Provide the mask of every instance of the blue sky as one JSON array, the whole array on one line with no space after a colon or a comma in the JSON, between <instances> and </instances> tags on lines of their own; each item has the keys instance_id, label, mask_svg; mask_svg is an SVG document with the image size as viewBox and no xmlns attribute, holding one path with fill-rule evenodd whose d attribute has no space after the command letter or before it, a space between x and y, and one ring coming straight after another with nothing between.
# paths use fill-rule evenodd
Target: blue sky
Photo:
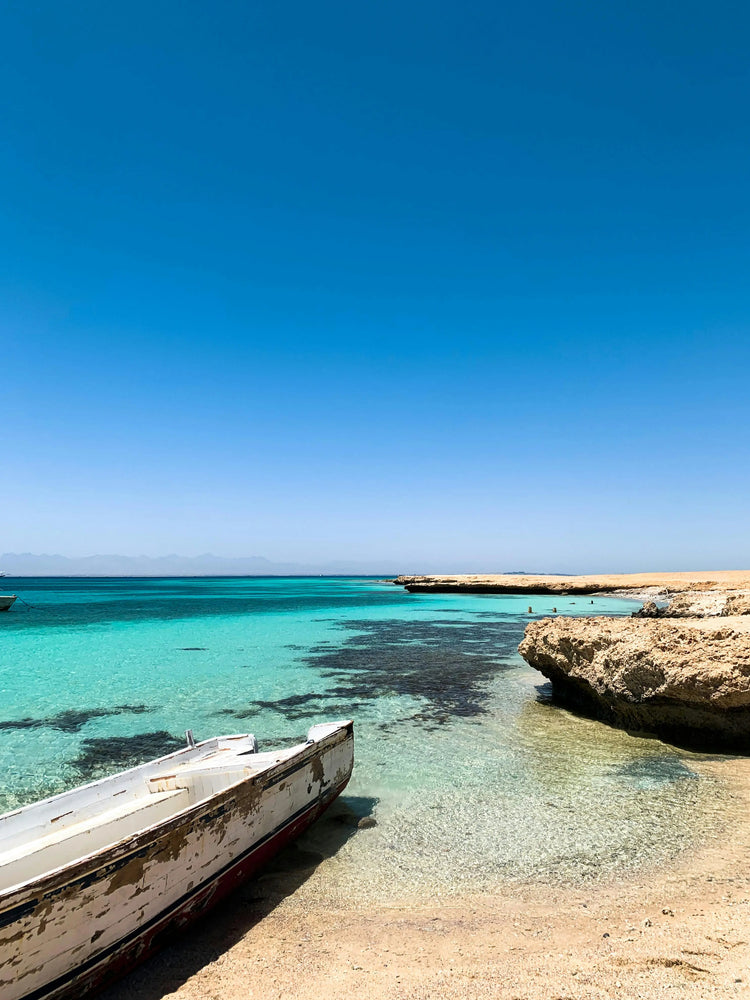
<instances>
[{"instance_id":1,"label":"blue sky","mask_svg":"<svg viewBox=\"0 0 750 1000\"><path fill-rule=\"evenodd\" d=\"M361 569L617 570L749 567L750 309L749 14L728 3L553 3L205 4L171 3L6 5L0 15L3 86L0 237L0 398L6 429L0 454L3 502L0 551L250 555L307 562L350 559Z\"/></svg>"}]
</instances>

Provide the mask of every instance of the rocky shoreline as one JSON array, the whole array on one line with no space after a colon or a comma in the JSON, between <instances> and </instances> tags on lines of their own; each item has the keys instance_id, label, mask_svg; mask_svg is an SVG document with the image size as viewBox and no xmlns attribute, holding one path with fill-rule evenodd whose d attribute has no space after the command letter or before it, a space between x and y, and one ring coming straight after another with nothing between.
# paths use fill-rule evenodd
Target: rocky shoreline
<instances>
[{"instance_id":1,"label":"rocky shoreline","mask_svg":"<svg viewBox=\"0 0 750 1000\"><path fill-rule=\"evenodd\" d=\"M397 581L411 591L498 593L614 594L640 597L646 604L631 617L556 617L530 622L518 650L526 661L551 682L555 699L626 730L657 735L675 744L696 749L750 753L750 572L727 571L712 573L645 574L590 577L539 577L510 575L489 577L399 577Z\"/></svg>"},{"instance_id":2,"label":"rocky shoreline","mask_svg":"<svg viewBox=\"0 0 750 1000\"><path fill-rule=\"evenodd\" d=\"M750 752L750 620L728 618L660 620L597 617L544 619L529 624L518 650L528 663L550 680L557 698L626 730L653 733L673 743L695 749L717 749Z\"/></svg>"},{"instance_id":3,"label":"rocky shoreline","mask_svg":"<svg viewBox=\"0 0 750 1000\"><path fill-rule=\"evenodd\" d=\"M700 572L580 575L576 576L516 574L464 575L400 575L392 581L410 592L432 592L437 593L458 592L487 594L492 593L548 593L566 595L615 594L619 596L648 595L658 598L684 592L750 591L750 571L714 571Z\"/></svg>"}]
</instances>

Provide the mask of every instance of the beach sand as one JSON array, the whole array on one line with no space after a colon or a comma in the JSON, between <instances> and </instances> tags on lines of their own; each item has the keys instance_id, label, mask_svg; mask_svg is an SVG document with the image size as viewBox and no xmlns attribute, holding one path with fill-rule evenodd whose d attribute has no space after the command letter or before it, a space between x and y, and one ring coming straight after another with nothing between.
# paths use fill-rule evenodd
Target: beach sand
<instances>
[{"instance_id":1,"label":"beach sand","mask_svg":"<svg viewBox=\"0 0 750 1000\"><path fill-rule=\"evenodd\" d=\"M316 1000L333 995L394 1000L501 997L534 1000L581 1000L585 998L750 997L750 759L706 758L699 767L728 784L731 794L720 832L712 842L668 865L619 882L587 886L512 885L484 895L369 902L366 883L354 899L327 898L328 859L314 865L322 831L337 825L323 822L299 845L287 849L271 871L244 886L232 898L105 995L107 1000L278 1000ZM367 838L368 830L357 830L353 835Z\"/></svg>"}]
</instances>

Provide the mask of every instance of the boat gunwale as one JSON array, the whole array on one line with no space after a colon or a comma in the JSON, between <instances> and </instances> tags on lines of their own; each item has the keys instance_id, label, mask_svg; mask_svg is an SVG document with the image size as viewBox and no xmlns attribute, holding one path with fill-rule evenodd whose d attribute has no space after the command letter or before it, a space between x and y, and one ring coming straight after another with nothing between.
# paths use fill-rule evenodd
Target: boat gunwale
<instances>
[{"instance_id":1,"label":"boat gunwale","mask_svg":"<svg viewBox=\"0 0 750 1000\"><path fill-rule=\"evenodd\" d=\"M243 786L251 786L263 779L264 789L283 779L290 764L294 764L291 770L296 771L325 746L353 738L353 722L347 721L331 732L314 741L298 745L300 752L253 774L242 777L219 791L181 809L165 819L156 821L131 834L54 868L0 890L0 927L3 922L3 914L20 905L29 894L44 896L51 892L59 892L62 888L82 879L87 880L112 865L120 866L128 858L145 849L159 837L166 835L216 809L226 808L227 800ZM132 768L56 795L16 811L20 812L32 806L48 802L74 791L92 787L146 766L138 765ZM167 761L185 751L180 750L146 763L151 764ZM229 737L213 737L204 744Z\"/></svg>"}]
</instances>

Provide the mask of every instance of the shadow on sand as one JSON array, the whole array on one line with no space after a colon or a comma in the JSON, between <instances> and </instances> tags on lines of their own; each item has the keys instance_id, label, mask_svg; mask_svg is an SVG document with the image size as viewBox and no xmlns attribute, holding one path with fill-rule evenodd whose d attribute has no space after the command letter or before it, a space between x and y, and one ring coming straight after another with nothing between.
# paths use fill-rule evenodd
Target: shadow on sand
<instances>
[{"instance_id":1,"label":"shadow on sand","mask_svg":"<svg viewBox=\"0 0 750 1000\"><path fill-rule=\"evenodd\" d=\"M310 878L320 863L333 856L353 836L359 832L357 824L359 820L372 814L378 799L342 795L301 838L304 848L299 841L290 844L256 875L233 892L228 898L201 917L186 930L177 931L166 946L121 980L99 994L101 1000L159 1000L176 990L203 968L217 959Z\"/></svg>"}]
</instances>

